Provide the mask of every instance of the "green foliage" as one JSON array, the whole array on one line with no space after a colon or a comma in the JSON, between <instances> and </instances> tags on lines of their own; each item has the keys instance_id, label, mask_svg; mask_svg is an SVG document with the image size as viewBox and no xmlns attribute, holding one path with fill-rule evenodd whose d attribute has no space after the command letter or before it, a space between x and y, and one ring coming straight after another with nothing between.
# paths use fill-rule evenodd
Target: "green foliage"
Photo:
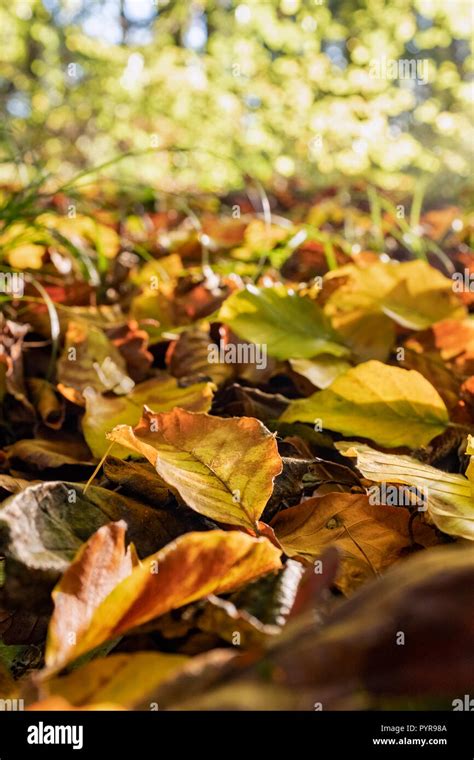
<instances>
[{"instance_id":1,"label":"green foliage","mask_svg":"<svg viewBox=\"0 0 474 760\"><path fill-rule=\"evenodd\" d=\"M414 189L413 175L446 173L461 180L467 176L472 132L468 118L470 0L280 0L235 2L231 0L159 0L140 3L90 0L11 0L0 5L2 60L0 67L0 102L8 120L0 138L3 157L0 178L25 180L37 160L51 173L72 177L78 170L133 150L146 155L118 163L110 170L124 182L134 179L163 187L223 189L239 185L247 174L267 183L294 175L309 182L326 184L343 175L351 178L368 177L380 187ZM376 77L376 67L384 61L419 61L423 81L406 78Z\"/></svg>"}]
</instances>

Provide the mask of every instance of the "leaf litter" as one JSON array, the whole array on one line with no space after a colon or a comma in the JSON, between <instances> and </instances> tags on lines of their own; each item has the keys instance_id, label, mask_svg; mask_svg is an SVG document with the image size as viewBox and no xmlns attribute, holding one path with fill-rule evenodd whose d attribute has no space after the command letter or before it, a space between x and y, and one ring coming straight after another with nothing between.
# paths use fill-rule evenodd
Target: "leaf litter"
<instances>
[{"instance_id":1,"label":"leaf litter","mask_svg":"<svg viewBox=\"0 0 474 760\"><path fill-rule=\"evenodd\" d=\"M371 236L370 213L354 199L350 210L361 222L358 246L345 238L343 221L321 197L295 197L280 207L278 193L271 199L275 213L272 225L247 215L230 223L225 199L193 199L206 238L177 213L164 210L159 230L149 223L150 213L145 207L139 236L133 232L138 217L109 193L99 242L93 209L65 223L53 204L42 212L60 233L52 245L35 244L34 226L30 251L10 245L5 272L22 276L23 294L3 288L0 321L0 697L22 696L30 709L173 709L393 709L445 707L471 687L474 676L474 441L474 326L470 285L472 219L465 213L460 232L444 222L449 209L429 209L420 218L421 242L415 253L391 246L392 258L380 253ZM90 276L67 241L84 239ZM330 248L311 238L315 219ZM386 214L381 234L399 240ZM451 254L437 256L439 245Z\"/></svg>"}]
</instances>

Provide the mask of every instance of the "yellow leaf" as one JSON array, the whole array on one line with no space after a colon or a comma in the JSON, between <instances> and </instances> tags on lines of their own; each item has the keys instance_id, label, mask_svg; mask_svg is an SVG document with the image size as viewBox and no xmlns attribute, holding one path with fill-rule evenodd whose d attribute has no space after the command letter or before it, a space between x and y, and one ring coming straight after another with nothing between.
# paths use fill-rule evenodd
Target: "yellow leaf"
<instances>
[{"instance_id":1,"label":"yellow leaf","mask_svg":"<svg viewBox=\"0 0 474 760\"><path fill-rule=\"evenodd\" d=\"M134 653L121 653L93 660L74 670L66 676L53 678L45 684L50 695L62 697L72 705L77 706L106 703L116 704L128 709L133 709L139 704L176 670L189 660L188 656L155 652L138 652Z\"/></svg>"},{"instance_id":2,"label":"yellow leaf","mask_svg":"<svg viewBox=\"0 0 474 760\"><path fill-rule=\"evenodd\" d=\"M423 329L440 320L448 318L462 319L466 312L453 290L452 281L426 262L419 260L400 264L393 262L372 264L368 267L349 265L325 276L327 280L342 279L342 285L332 293L325 306L325 312L334 319L345 313L360 310L361 315L370 312L383 313L402 326L411 329Z\"/></svg>"},{"instance_id":3,"label":"yellow leaf","mask_svg":"<svg viewBox=\"0 0 474 760\"><path fill-rule=\"evenodd\" d=\"M341 442L335 445L345 456L356 457L358 468L364 477L375 482L400 483L420 489L426 497L428 514L439 529L448 534L474 540L474 483L462 475L439 470L408 456L400 456L377 451L364 444L353 442Z\"/></svg>"},{"instance_id":4,"label":"yellow leaf","mask_svg":"<svg viewBox=\"0 0 474 760\"><path fill-rule=\"evenodd\" d=\"M94 571L98 572L96 562L91 564L89 558L94 555L97 544L96 534L90 539L67 571L66 591L62 592L64 577L54 592L55 608L51 619L45 658L48 673L61 668L70 661L111 639L115 638L167 612L209 595L226 593L264 574L281 567L279 550L265 538L256 538L237 531L212 530L205 532L191 532L183 535L143 561L103 599L102 591L112 578L107 572L98 592L94 588ZM74 597L64 603L62 594ZM79 618L76 610L82 610L84 614ZM75 638L66 634L76 631ZM123 544L116 552L123 551Z\"/></svg>"},{"instance_id":5,"label":"yellow leaf","mask_svg":"<svg viewBox=\"0 0 474 760\"><path fill-rule=\"evenodd\" d=\"M323 354L312 359L290 359L289 362L293 371L309 380L316 388L323 389L331 385L335 378L347 371L351 366L346 360L329 355Z\"/></svg>"},{"instance_id":6,"label":"yellow leaf","mask_svg":"<svg viewBox=\"0 0 474 760\"><path fill-rule=\"evenodd\" d=\"M408 446L414 448L425 445L446 429L449 417L445 404L433 386L418 372L390 366L374 360L358 365L336 379L329 388L314 394L308 398L292 402L280 419L285 422L301 421L315 423L320 420L324 428L348 435L355 435L370 439L386 447Z\"/></svg>"},{"instance_id":7,"label":"yellow leaf","mask_svg":"<svg viewBox=\"0 0 474 760\"><path fill-rule=\"evenodd\" d=\"M162 478L179 492L184 501L193 509L217 521L254 530L273 489L273 480L283 469L275 438L257 419L249 417L222 418L176 409L174 411L155 415L146 410L135 430L128 426L118 426L107 436L110 440L127 447L147 458Z\"/></svg>"}]
</instances>

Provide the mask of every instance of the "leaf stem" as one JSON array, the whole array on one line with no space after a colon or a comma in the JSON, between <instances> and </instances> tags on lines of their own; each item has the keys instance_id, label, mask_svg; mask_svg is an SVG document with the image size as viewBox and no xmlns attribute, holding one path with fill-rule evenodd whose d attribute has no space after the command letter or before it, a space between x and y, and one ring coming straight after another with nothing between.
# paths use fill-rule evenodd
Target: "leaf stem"
<instances>
[{"instance_id":1,"label":"leaf stem","mask_svg":"<svg viewBox=\"0 0 474 760\"><path fill-rule=\"evenodd\" d=\"M87 490L96 476L98 472L102 466L106 458L109 454L112 448L115 444L114 440L108 448L102 457L91 476L84 487L83 494L85 494Z\"/></svg>"}]
</instances>

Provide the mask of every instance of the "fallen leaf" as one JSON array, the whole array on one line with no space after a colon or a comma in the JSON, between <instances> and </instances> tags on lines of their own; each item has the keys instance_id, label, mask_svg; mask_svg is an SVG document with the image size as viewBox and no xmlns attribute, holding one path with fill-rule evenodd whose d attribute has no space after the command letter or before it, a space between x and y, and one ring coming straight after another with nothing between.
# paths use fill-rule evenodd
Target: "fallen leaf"
<instances>
[{"instance_id":1,"label":"fallen leaf","mask_svg":"<svg viewBox=\"0 0 474 760\"><path fill-rule=\"evenodd\" d=\"M164 481L176 489L188 506L206 516L223 523L254 529L273 490L273 480L281 471L282 465L275 439L258 420L246 417L223 419L203 414L176 409L169 413L153 414L146 409L137 427L119 426L108 435L109 440L125 446L147 458Z\"/></svg>"},{"instance_id":2,"label":"fallen leaf","mask_svg":"<svg viewBox=\"0 0 474 760\"><path fill-rule=\"evenodd\" d=\"M125 492L129 493L133 496L143 498L155 505L165 502L169 498L170 492L170 488L163 479L159 477L154 467L147 462L139 462L129 461L125 462L116 457L108 456L104 463L104 473L108 479L113 483L120 486Z\"/></svg>"},{"instance_id":3,"label":"fallen leaf","mask_svg":"<svg viewBox=\"0 0 474 760\"><path fill-rule=\"evenodd\" d=\"M230 327L240 337L250 342L266 346L269 355L279 359L301 359L310 358L320 354L330 354L336 356L345 356L349 351L342 344L318 305L312 300L287 291L283 285L274 285L273 287L259 288L250 285L244 290L235 292L224 302L219 313L219 319Z\"/></svg>"},{"instance_id":4,"label":"fallen leaf","mask_svg":"<svg viewBox=\"0 0 474 760\"><path fill-rule=\"evenodd\" d=\"M95 610L86 629L79 620L81 634L73 644L64 636L60 639L53 633L48 642L45 658L48 669L59 669L71 660L109 640L113 639L169 611L209 595L229 592L253 579L280 567L280 552L265 538L254 538L241 532L213 530L202 533L185 533L159 552L147 558L120 583L114 589ZM53 632L57 630L68 631L73 623L66 611L64 620L59 608L55 608L50 625ZM79 580L83 577L82 558L88 556L84 548L77 559L68 570L70 576ZM90 584L83 588L76 587L75 594L96 596Z\"/></svg>"},{"instance_id":5,"label":"fallen leaf","mask_svg":"<svg viewBox=\"0 0 474 760\"><path fill-rule=\"evenodd\" d=\"M127 373L136 384L145 380L149 374L150 368L153 362L153 356L147 349L149 340L148 335L145 330L139 329L137 322L131 320L123 325L106 330L107 336L112 343L119 351L126 363Z\"/></svg>"},{"instance_id":6,"label":"fallen leaf","mask_svg":"<svg viewBox=\"0 0 474 760\"><path fill-rule=\"evenodd\" d=\"M351 365L346 361L337 357L329 356L323 354L318 357L310 360L304 359L290 359L290 364L293 371L309 380L314 387L322 389L329 387L336 378L350 369Z\"/></svg>"},{"instance_id":7,"label":"fallen leaf","mask_svg":"<svg viewBox=\"0 0 474 760\"><path fill-rule=\"evenodd\" d=\"M368 565L372 572L382 571L406 553L412 542L410 536L410 513L408 509L371 503L366 494L330 493L321 497L317 496L306 500L297 506L281 511L271 523L276 535L286 554L292 557L302 557L312 563L327 546L335 546L341 550L342 555ZM426 546L437 542L433 530L416 520L413 525L413 538L416 543Z\"/></svg>"},{"instance_id":8,"label":"fallen leaf","mask_svg":"<svg viewBox=\"0 0 474 760\"><path fill-rule=\"evenodd\" d=\"M64 659L75 642L83 636L88 627L96 609L100 604L117 585L132 572L133 562L130 547L125 551L125 536L127 525L122 521L105 524L80 548L73 562L66 570L53 592L54 611L48 629L46 661L48 662L53 652L56 660Z\"/></svg>"},{"instance_id":9,"label":"fallen leaf","mask_svg":"<svg viewBox=\"0 0 474 760\"><path fill-rule=\"evenodd\" d=\"M5 500L0 507L0 552L6 557L6 581L0 595L7 602L9 608L48 609L50 592L60 573L64 572L80 547L98 528L112 520L124 520L129 528L129 535L142 557L162 547L186 530L200 530L199 517L191 512L188 516L179 511L154 509L128 497L96 486L90 486L85 493L82 484L52 482L33 485Z\"/></svg>"},{"instance_id":10,"label":"fallen leaf","mask_svg":"<svg viewBox=\"0 0 474 760\"><path fill-rule=\"evenodd\" d=\"M51 697L61 697L76 707L83 707L90 704L105 703L115 704L127 709L133 709L172 674L190 659L186 656L153 652L137 652L129 654L113 654L108 657L96 659L74 670L66 676L52 678L43 685Z\"/></svg>"},{"instance_id":11,"label":"fallen leaf","mask_svg":"<svg viewBox=\"0 0 474 760\"><path fill-rule=\"evenodd\" d=\"M166 362L173 376L179 378L200 375L209 377L218 387L235 375L235 367L220 361L210 361L212 341L208 332L196 327L182 333L176 341L171 342L166 354Z\"/></svg>"},{"instance_id":12,"label":"fallen leaf","mask_svg":"<svg viewBox=\"0 0 474 760\"><path fill-rule=\"evenodd\" d=\"M328 389L313 394L308 398L292 402L280 419L285 422L301 421L315 423L320 419L323 428L337 431L346 435L358 435L372 440L387 447L408 446L412 448L425 445L437 435L441 434L447 427L449 418L445 404L433 386L420 373L382 364L374 360L357 366L337 378Z\"/></svg>"},{"instance_id":13,"label":"fallen leaf","mask_svg":"<svg viewBox=\"0 0 474 760\"><path fill-rule=\"evenodd\" d=\"M57 378L59 383L67 387L73 388L81 393L89 386L98 392L112 390L119 395L128 394L133 388L135 383L126 375L126 363L120 352L100 328L94 326L78 320L72 321L68 325L63 352L57 363Z\"/></svg>"},{"instance_id":14,"label":"fallen leaf","mask_svg":"<svg viewBox=\"0 0 474 760\"><path fill-rule=\"evenodd\" d=\"M65 433L56 433L54 438L35 438L19 440L5 449L10 467L41 473L51 470L69 467L74 471L87 472L93 467L93 462L88 449L81 438Z\"/></svg>"},{"instance_id":15,"label":"fallen leaf","mask_svg":"<svg viewBox=\"0 0 474 760\"><path fill-rule=\"evenodd\" d=\"M442 359L461 371L465 374L474 374L474 320L459 320L447 319L432 325L430 329L411 337L407 342L407 346L418 351L437 351Z\"/></svg>"},{"instance_id":16,"label":"fallen leaf","mask_svg":"<svg viewBox=\"0 0 474 760\"><path fill-rule=\"evenodd\" d=\"M362 318L369 313L384 314L402 327L421 330L442 319L451 318L460 319L467 313L453 290L451 280L422 260L400 263L393 262L378 263L363 267L348 265L326 275L325 279L341 280L341 285L331 295L325 306L325 313L330 316L337 330L339 320L343 315L351 312L356 313Z\"/></svg>"},{"instance_id":17,"label":"fallen leaf","mask_svg":"<svg viewBox=\"0 0 474 760\"><path fill-rule=\"evenodd\" d=\"M109 447L105 434L119 424L136 425L140 419L143 407L146 406L157 411L167 411L178 407L195 411L206 411L211 407L214 385L209 382L199 382L187 386L181 385L176 379L162 374L136 386L134 390L126 396L109 398L91 391L86 393L86 412L82 420L82 427L85 439L94 456L101 457ZM114 447L114 456L122 458L130 453L122 446L120 449Z\"/></svg>"},{"instance_id":18,"label":"fallen leaf","mask_svg":"<svg viewBox=\"0 0 474 760\"><path fill-rule=\"evenodd\" d=\"M367 479L377 482L399 483L418 488L425 494L428 513L437 527L442 531L448 534L474 540L474 491L472 482L462 475L443 471L425 464L411 457L390 454L377 451L364 444L349 442L342 442L336 445L346 457L356 457L357 467Z\"/></svg>"},{"instance_id":19,"label":"fallen leaf","mask_svg":"<svg viewBox=\"0 0 474 760\"><path fill-rule=\"evenodd\" d=\"M474 671L472 599L474 580L474 553L471 548L435 547L411 557L389 569L382 579L368 584L335 608L321 626L311 610L304 624L297 619L266 651L251 658L237 656L224 658L218 649L194 659L165 684L158 688L152 697L166 710L296 710L300 711L329 710L368 710L401 709L407 705L452 710L452 700L470 691Z\"/></svg>"},{"instance_id":20,"label":"fallen leaf","mask_svg":"<svg viewBox=\"0 0 474 760\"><path fill-rule=\"evenodd\" d=\"M65 416L65 409L64 400L56 390L53 385L44 379L36 378L30 378L27 382L27 386L31 400L38 412L41 419L45 425L55 430L59 430L63 424Z\"/></svg>"}]
</instances>

